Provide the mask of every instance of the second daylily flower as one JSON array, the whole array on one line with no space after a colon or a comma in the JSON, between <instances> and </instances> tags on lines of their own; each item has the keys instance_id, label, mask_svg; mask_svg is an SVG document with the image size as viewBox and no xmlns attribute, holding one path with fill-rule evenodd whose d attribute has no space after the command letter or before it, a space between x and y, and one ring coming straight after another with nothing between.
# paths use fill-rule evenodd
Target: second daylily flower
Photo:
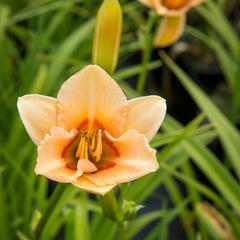
<instances>
[{"instance_id":1,"label":"second daylily flower","mask_svg":"<svg viewBox=\"0 0 240 240\"><path fill-rule=\"evenodd\" d=\"M62 86L58 94L57 99L40 95L26 95L18 99L18 107L21 118L31 138L38 147L38 157L35 172L56 181L61 182L71 183L84 190L95 193L106 193L119 183L130 181L158 169L158 165L155 155L155 150L150 147L148 143L156 133L164 118L166 110L165 100L157 96L142 97L128 101L119 86L106 72L96 65L89 65L68 79Z\"/></svg>"},{"instance_id":2,"label":"second daylily flower","mask_svg":"<svg viewBox=\"0 0 240 240\"><path fill-rule=\"evenodd\" d=\"M161 21L156 37L154 43L156 47L166 47L174 43L182 34L184 29L186 17L186 12L191 8L207 0L138 0L145 5L156 10L157 14L165 17Z\"/></svg>"}]
</instances>

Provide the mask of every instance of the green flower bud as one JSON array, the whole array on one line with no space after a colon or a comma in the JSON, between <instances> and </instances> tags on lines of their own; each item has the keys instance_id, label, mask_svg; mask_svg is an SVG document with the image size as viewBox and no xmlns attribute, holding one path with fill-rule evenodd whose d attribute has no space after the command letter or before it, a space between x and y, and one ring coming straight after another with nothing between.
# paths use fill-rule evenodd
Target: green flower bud
<instances>
[{"instance_id":1,"label":"green flower bud","mask_svg":"<svg viewBox=\"0 0 240 240\"><path fill-rule=\"evenodd\" d=\"M118 0L104 0L104 1L99 10L97 15L95 29L94 39L92 60L93 64L97 64L105 70L110 74L113 74L117 64L119 53L121 35L122 27L122 12Z\"/></svg>"},{"instance_id":2,"label":"green flower bud","mask_svg":"<svg viewBox=\"0 0 240 240\"><path fill-rule=\"evenodd\" d=\"M137 214L137 211L145 206L141 205L136 205L136 203L132 201L128 201L124 200L122 206L123 214L123 218L125 221L129 221L134 220Z\"/></svg>"}]
</instances>

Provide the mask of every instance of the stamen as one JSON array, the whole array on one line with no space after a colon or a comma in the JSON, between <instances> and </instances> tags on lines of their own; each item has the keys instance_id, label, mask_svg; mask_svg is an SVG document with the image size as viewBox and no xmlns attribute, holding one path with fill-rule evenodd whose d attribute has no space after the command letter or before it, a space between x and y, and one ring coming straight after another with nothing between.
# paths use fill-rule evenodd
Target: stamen
<instances>
[{"instance_id":1,"label":"stamen","mask_svg":"<svg viewBox=\"0 0 240 240\"><path fill-rule=\"evenodd\" d=\"M95 143L96 131L93 131L91 137L91 143L90 150L92 150L92 152L95 148Z\"/></svg>"},{"instance_id":2,"label":"stamen","mask_svg":"<svg viewBox=\"0 0 240 240\"><path fill-rule=\"evenodd\" d=\"M97 133L96 129L92 129L89 133L87 132L81 132L80 135L80 139L79 143L75 156L80 159L89 159L89 152L90 154L90 158L95 161L98 162L100 161L102 153L102 130L98 130L98 132Z\"/></svg>"},{"instance_id":3,"label":"stamen","mask_svg":"<svg viewBox=\"0 0 240 240\"><path fill-rule=\"evenodd\" d=\"M102 132L103 131L99 130L97 136L98 140L97 138L97 146L95 150L92 154L92 155L96 157L95 161L98 162L99 162L102 154Z\"/></svg>"},{"instance_id":4,"label":"stamen","mask_svg":"<svg viewBox=\"0 0 240 240\"><path fill-rule=\"evenodd\" d=\"M81 159L85 157L85 150L86 140L85 136L81 137L83 138L83 142L81 148L81 152L79 158Z\"/></svg>"},{"instance_id":5,"label":"stamen","mask_svg":"<svg viewBox=\"0 0 240 240\"><path fill-rule=\"evenodd\" d=\"M84 142L84 138L82 133L80 133L80 137L81 136L77 151L76 152L75 156L78 158L79 158L81 154L81 150L83 146Z\"/></svg>"}]
</instances>

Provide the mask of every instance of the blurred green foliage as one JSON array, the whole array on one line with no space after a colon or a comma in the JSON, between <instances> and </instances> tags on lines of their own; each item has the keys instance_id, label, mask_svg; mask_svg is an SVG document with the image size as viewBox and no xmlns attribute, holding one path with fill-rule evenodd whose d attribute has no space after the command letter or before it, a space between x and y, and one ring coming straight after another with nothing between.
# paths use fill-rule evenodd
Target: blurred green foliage
<instances>
[{"instance_id":1,"label":"blurred green foliage","mask_svg":"<svg viewBox=\"0 0 240 240\"><path fill-rule=\"evenodd\" d=\"M148 73L163 66L168 66L199 107L202 113L185 126L168 114L161 129L150 145L161 150L157 154L160 170L126 185L122 184L117 190L119 194L119 209L123 201L133 201L137 204L145 204L149 198L160 199L157 189L161 186L165 187L174 205L172 209L161 203L154 209L150 209L147 204L145 210L127 225L124 236L119 234L117 224L104 217L97 198L90 197L87 193L66 184L59 184L49 198L50 186L48 180L40 176L36 176L33 170L36 162L36 148L27 135L21 122L16 107L17 97L25 94L34 93L56 96L60 86L68 77L86 65L91 64L91 59L95 18L100 2L96 0L85 1L81 0L39 0L35 1L25 0L0 0L0 208L0 240L17 239L23 240L32 239L54 239L60 231L65 240L80 239L114 239L118 236L127 239L132 239L147 228L145 239L168 239L169 225L176 217L180 217L187 239L211 239L212 231L197 218L195 208L203 199L215 207L232 229L231 238L219 235L221 239L240 239L240 133L236 126L239 122L240 92L240 40L232 23L226 18L225 11L229 3L223 0L208 2L193 9L193 14L198 14L201 23L199 28L187 27L184 37L190 37L201 50L210 52L215 57L230 90L229 115L224 114L210 97L163 51L159 51L159 59L152 60L153 51L152 40L155 25L160 18L137 1L120 0L123 12L123 33L120 51L119 66L113 77L119 84L129 99L147 94ZM224 157L219 157L207 146L217 139L221 142ZM195 166L208 179L211 185L201 182L195 172ZM136 88L131 87L126 79L137 77ZM143 56L136 64L128 66L134 56ZM183 194L176 180L181 181L186 188L187 194ZM231 4L236 5L238 1L231 0ZM202 217L208 219L202 211Z\"/></svg>"}]
</instances>

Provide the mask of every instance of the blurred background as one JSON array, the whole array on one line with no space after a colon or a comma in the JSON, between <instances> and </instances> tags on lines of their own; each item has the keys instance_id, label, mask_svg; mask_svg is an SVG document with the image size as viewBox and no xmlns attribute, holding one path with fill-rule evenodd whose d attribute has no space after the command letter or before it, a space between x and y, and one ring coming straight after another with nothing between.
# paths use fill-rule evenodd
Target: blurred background
<instances>
[{"instance_id":1,"label":"blurred background","mask_svg":"<svg viewBox=\"0 0 240 240\"><path fill-rule=\"evenodd\" d=\"M240 135L239 131L240 115L240 4L239 0L210 0L190 10L187 15L187 24L183 35L176 43L164 49L155 49L150 42L161 18L153 11L137 1L119 0L123 13L123 28L118 67L113 76L129 99L143 95L159 95L167 99L168 113L160 131L152 141L151 146L158 149L158 160L161 168L156 172L128 184L125 199L146 206L139 210L135 219L127 224L125 239L240 239ZM98 197L81 191L74 187L69 187L59 199L58 204L52 207L52 214L46 218L41 235L36 237L34 233L41 217L45 216L50 197L56 184L40 176L36 176L33 170L36 162L36 148L27 135L18 115L16 104L18 96L35 93L47 95L55 97L62 83L70 76L91 62L95 17L101 1L93 0L34 0L0 0L0 240L17 239L23 240L36 239L116 239L118 232L116 224L104 217L98 204ZM117 196L122 192L117 189Z\"/></svg>"}]
</instances>

